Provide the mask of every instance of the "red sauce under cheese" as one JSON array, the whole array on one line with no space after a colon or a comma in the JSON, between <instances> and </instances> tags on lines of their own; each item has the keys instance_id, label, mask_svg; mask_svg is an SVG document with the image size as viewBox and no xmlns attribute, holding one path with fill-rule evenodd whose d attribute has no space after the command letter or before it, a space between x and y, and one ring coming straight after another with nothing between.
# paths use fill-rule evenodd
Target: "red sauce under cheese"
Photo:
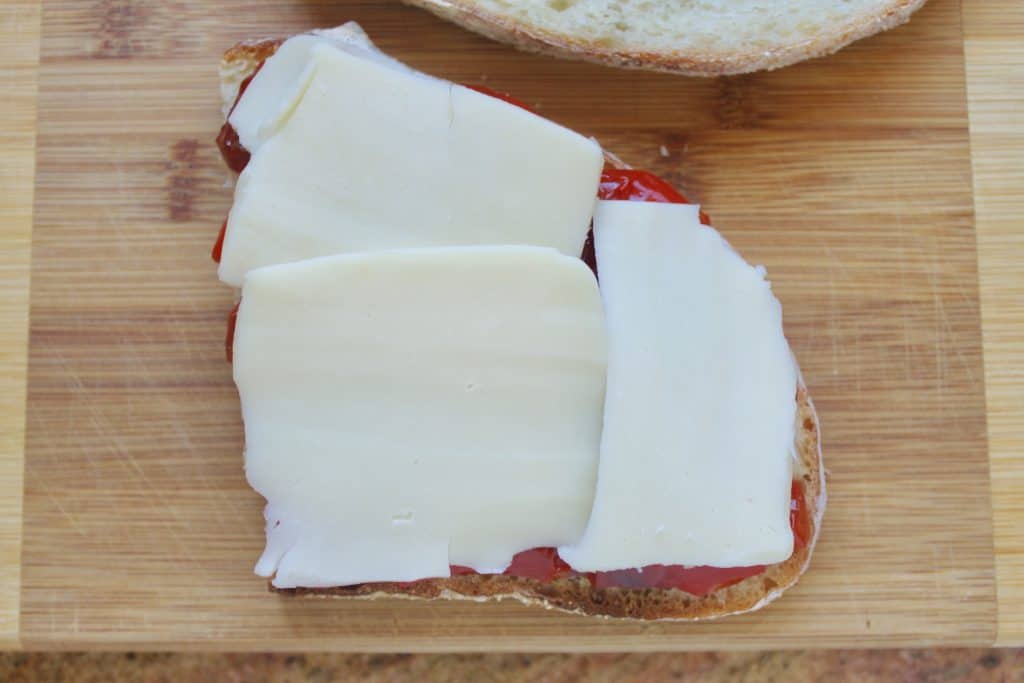
<instances>
[{"instance_id":1,"label":"red sauce under cheese","mask_svg":"<svg viewBox=\"0 0 1024 683\"><path fill-rule=\"evenodd\" d=\"M515 98L508 93L498 91L483 85L476 85L462 84L467 88L513 105L530 112L536 114L534 110L521 101Z\"/></svg>"},{"instance_id":2,"label":"red sauce under cheese","mask_svg":"<svg viewBox=\"0 0 1024 683\"><path fill-rule=\"evenodd\" d=\"M602 572L578 573L562 560L555 547L543 547L523 551L515 555L503 575L531 579L545 583L568 577L582 576L596 589L613 587L679 589L696 596L702 596L764 572L764 565L724 568L707 566L651 565L639 568ZM606 167L602 173L598 193L599 199L673 203L690 203L685 196L664 180L647 171ZM804 485L800 480L793 480L791 490L790 523L794 536L794 552L804 549L810 539L811 531L806 506ZM223 158L231 169L241 173L249 159L249 152L242 147L232 126L226 121L217 139ZM528 110L533 110L511 96L483 86L466 86L472 89ZM232 359L233 339L238 310L238 303L229 315L226 348L228 362ZM592 231L588 234L581 258L597 273ZM227 224L225 220L213 250L213 260L219 263ZM450 569L452 576L473 575L475 571L467 567L452 565ZM242 95L255 73L240 85L238 99ZM700 211L701 224L710 225L708 216Z\"/></svg>"},{"instance_id":3,"label":"red sauce under cheese","mask_svg":"<svg viewBox=\"0 0 1024 683\"><path fill-rule=\"evenodd\" d=\"M225 343L226 353L226 358L228 363L233 363L233 342L239 309L241 301L239 301L234 306L230 312L227 319L227 327Z\"/></svg>"},{"instance_id":4,"label":"red sauce under cheese","mask_svg":"<svg viewBox=\"0 0 1024 683\"><path fill-rule=\"evenodd\" d=\"M215 263L220 263L222 257L222 253L224 242L226 236L227 222L227 218L223 222L212 250L211 254L212 258Z\"/></svg>"},{"instance_id":5,"label":"red sauce under cheese","mask_svg":"<svg viewBox=\"0 0 1024 683\"><path fill-rule=\"evenodd\" d=\"M545 583L564 578L582 576L596 589L615 587L628 588L676 588L697 596L702 596L764 572L766 567L762 565L722 568L709 566L649 565L639 569L578 573L562 560L555 548L543 547L517 553L503 575L532 579ZM809 520L806 513L804 486L800 480L793 480L791 490L791 502L790 523L794 533L794 552L804 549L810 537ZM452 565L450 569L452 576L470 575L477 573L467 567Z\"/></svg>"},{"instance_id":6,"label":"red sauce under cheese","mask_svg":"<svg viewBox=\"0 0 1024 683\"><path fill-rule=\"evenodd\" d=\"M653 202L690 204L686 197L663 179L647 171L631 169L617 169L606 165L602 173L598 190L598 198L604 200L621 200ZM592 229L587 235L581 257L596 275L598 274L593 233ZM710 218L701 210L699 213L701 224L710 225Z\"/></svg>"},{"instance_id":7,"label":"red sauce under cheese","mask_svg":"<svg viewBox=\"0 0 1024 683\"><path fill-rule=\"evenodd\" d=\"M242 146L237 131L226 119L217 137L217 143L223 158L230 169L240 174L250 160L250 152ZM262 67L264 62L260 62L254 71L240 83L239 89L234 102L228 113L229 118L252 80Z\"/></svg>"}]
</instances>

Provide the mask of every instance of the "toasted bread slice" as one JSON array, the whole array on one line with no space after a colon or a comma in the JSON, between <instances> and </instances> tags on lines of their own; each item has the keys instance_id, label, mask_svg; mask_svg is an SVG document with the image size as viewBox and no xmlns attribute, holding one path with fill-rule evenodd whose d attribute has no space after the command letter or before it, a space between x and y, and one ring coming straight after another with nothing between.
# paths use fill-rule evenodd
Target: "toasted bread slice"
<instances>
[{"instance_id":1,"label":"toasted bread slice","mask_svg":"<svg viewBox=\"0 0 1024 683\"><path fill-rule=\"evenodd\" d=\"M531 0L510 3L504 0L404 0L471 30L528 51L628 68L653 70L697 76L717 76L777 68L834 52L850 43L905 22L926 0L791 0L768 2L753 0L706 0L699 2L673 0Z\"/></svg>"},{"instance_id":2,"label":"toasted bread slice","mask_svg":"<svg viewBox=\"0 0 1024 683\"><path fill-rule=\"evenodd\" d=\"M384 597L473 600L478 601L509 598L522 602L581 614L641 620L704 620L756 610L774 600L795 583L807 568L816 543L826 502L825 477L820 446L818 418L801 377L796 391L797 411L796 441L793 448L794 478L803 481L804 505L810 526L808 543L785 561L768 567L764 572L700 597L677 589L594 588L585 578L575 577L544 583L531 579L498 575L465 575L423 580L409 584L387 583L369 583L352 586L311 589L270 589L277 592L303 596L333 596L368 599ZM265 39L239 43L226 52L220 65L221 89L225 114L229 111L237 95L240 84L268 57L274 53L282 39ZM331 32L365 40L365 35L357 25L350 23ZM624 162L606 151L607 164L619 168L629 168Z\"/></svg>"}]
</instances>

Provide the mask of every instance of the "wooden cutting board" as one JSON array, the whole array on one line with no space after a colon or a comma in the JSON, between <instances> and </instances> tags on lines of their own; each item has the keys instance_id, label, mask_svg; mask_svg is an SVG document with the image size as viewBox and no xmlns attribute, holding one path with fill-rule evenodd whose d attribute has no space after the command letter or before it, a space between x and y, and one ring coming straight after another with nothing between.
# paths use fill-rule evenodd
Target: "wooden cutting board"
<instances>
[{"instance_id":1,"label":"wooden cutting board","mask_svg":"<svg viewBox=\"0 0 1024 683\"><path fill-rule=\"evenodd\" d=\"M856 45L833 57L771 73L708 81L626 72L523 55L391 2L259 2L246 4L112 0L48 0L43 3L25 466L20 637L25 647L182 647L224 649L674 649L991 643L996 632L993 546L969 143L959 3L933 0L908 26ZM250 570L262 544L261 499L244 484L237 396L223 354L224 320L233 295L216 281L208 250L231 201L230 179L212 141L220 122L215 69L220 51L238 39L337 24L356 18L385 51L437 75L511 91L545 115L596 137L630 163L656 171L700 201L747 260L766 265L785 309L786 329L821 414L831 495L823 536L810 571L796 589L761 613L702 625L621 623L564 615L510 603L481 605L439 602L299 600L270 595Z\"/></svg>"}]
</instances>

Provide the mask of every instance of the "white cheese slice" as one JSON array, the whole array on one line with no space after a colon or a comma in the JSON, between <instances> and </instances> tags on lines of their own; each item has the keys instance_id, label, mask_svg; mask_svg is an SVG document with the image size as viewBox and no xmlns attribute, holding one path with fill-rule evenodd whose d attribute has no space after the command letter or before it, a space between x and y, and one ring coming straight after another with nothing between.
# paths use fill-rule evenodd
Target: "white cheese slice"
<instances>
[{"instance_id":1,"label":"white cheese slice","mask_svg":"<svg viewBox=\"0 0 1024 683\"><path fill-rule=\"evenodd\" d=\"M400 250L326 257L251 270L243 288L234 341L234 374L241 400L246 436L246 472L251 485L267 499L267 546L256 570L280 587L341 585L371 581L404 581L449 575L449 563L500 573L519 550L570 543L581 536L593 502L606 372L604 317L595 278L582 262L545 248L507 246Z\"/></svg>"},{"instance_id":2,"label":"white cheese slice","mask_svg":"<svg viewBox=\"0 0 1024 683\"><path fill-rule=\"evenodd\" d=\"M594 219L596 254L609 335L609 373L595 504L583 539L559 549L563 558L579 571L615 570L656 564L730 567L772 563L789 558L794 543L788 521L795 413L796 369L783 333L781 308L760 268L749 266L714 229L700 225L697 206L615 201L600 201Z\"/></svg>"},{"instance_id":3,"label":"white cheese slice","mask_svg":"<svg viewBox=\"0 0 1024 683\"><path fill-rule=\"evenodd\" d=\"M458 85L435 79L311 36L299 36L282 45L280 64L268 61L241 98L231 120L238 123L243 142L256 140L249 164L239 177L227 228L218 276L236 287L250 268L337 253L383 249L462 245L515 244L552 247L571 257L580 255L593 210L604 155L596 142L517 107Z\"/></svg>"},{"instance_id":4,"label":"white cheese slice","mask_svg":"<svg viewBox=\"0 0 1024 683\"><path fill-rule=\"evenodd\" d=\"M253 77L245 93L227 119L235 129L243 146L252 153L274 133L278 125L285 120L300 97L308 79L307 71L312 63L311 51L314 46L324 44L350 53L358 58L372 60L382 65L412 75L428 78L378 50L358 24L350 22L333 29L298 35L283 42Z\"/></svg>"}]
</instances>

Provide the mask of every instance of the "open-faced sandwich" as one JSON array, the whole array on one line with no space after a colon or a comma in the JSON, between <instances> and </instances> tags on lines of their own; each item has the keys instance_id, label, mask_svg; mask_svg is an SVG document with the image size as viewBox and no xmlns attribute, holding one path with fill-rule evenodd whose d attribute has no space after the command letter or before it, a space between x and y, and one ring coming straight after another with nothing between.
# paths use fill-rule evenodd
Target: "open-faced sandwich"
<instances>
[{"instance_id":1,"label":"open-faced sandwich","mask_svg":"<svg viewBox=\"0 0 1024 683\"><path fill-rule=\"evenodd\" d=\"M245 423L247 479L266 500L266 548L255 569L279 592L368 598L392 596L481 600L507 597L583 614L643 619L704 619L758 609L795 583L806 568L819 531L825 498L817 419L782 330L782 311L762 268L748 265L682 194L652 174L626 167L594 141L540 117L506 96L433 78L380 53L354 23L336 29L236 45L225 54L221 71L226 120L218 140L228 165L239 174L232 208L214 250L221 280L242 290L227 338Z\"/></svg>"}]
</instances>

